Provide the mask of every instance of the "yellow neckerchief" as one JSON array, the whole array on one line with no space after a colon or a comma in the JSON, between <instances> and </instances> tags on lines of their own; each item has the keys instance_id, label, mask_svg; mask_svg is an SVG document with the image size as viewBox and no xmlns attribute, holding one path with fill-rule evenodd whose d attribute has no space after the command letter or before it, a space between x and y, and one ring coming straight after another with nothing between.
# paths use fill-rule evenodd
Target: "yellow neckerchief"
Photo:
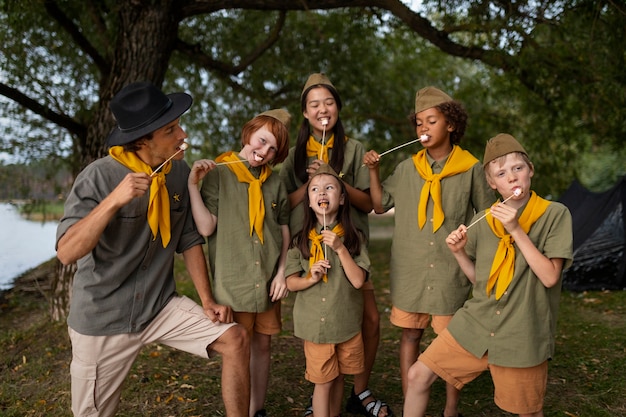
<instances>
[{"instance_id":1,"label":"yellow neckerchief","mask_svg":"<svg viewBox=\"0 0 626 417\"><path fill-rule=\"evenodd\" d=\"M171 237L170 222L170 209L169 196L167 188L165 175L170 172L173 163L169 160L160 171L153 176L150 188L150 194L148 210L148 223L153 235L153 240L156 239L157 234L160 230L163 247L167 247ZM143 172L149 175L153 172L151 167L140 159L134 152L125 152L123 146L114 146L109 149L110 156L134 172Z\"/></svg>"},{"instance_id":2,"label":"yellow neckerchief","mask_svg":"<svg viewBox=\"0 0 626 417\"><path fill-rule=\"evenodd\" d=\"M316 232L315 228L310 230L308 237L311 242L311 255L309 259L309 268L313 267L313 264L319 261L324 259L325 255L322 246L322 234ZM344 236L344 230L341 224L339 223L333 227L332 232L340 237ZM328 282L328 278L326 274L324 274L323 279L324 282ZM312 276L310 270L309 271L308 277Z\"/></svg>"},{"instance_id":3,"label":"yellow neckerchief","mask_svg":"<svg viewBox=\"0 0 626 417\"><path fill-rule=\"evenodd\" d=\"M307 156L309 157L314 156L320 159L326 163L329 161L328 149L333 148L334 142L334 134L331 134L330 138L326 140L323 147L321 143L316 140L314 136L310 136L306 146ZM320 156L320 150L321 152L321 159Z\"/></svg>"},{"instance_id":4,"label":"yellow neckerchief","mask_svg":"<svg viewBox=\"0 0 626 417\"><path fill-rule=\"evenodd\" d=\"M511 236L506 230L500 221L496 219L490 213L486 215L486 220L494 234L501 239L498 246L492 265L486 288L488 298L495 285L496 291L496 300L500 299L510 284L514 275L515 249L513 245L514 241ZM543 215L550 203L550 201L544 199L532 192L526 207L518 220L520 225L526 234L528 233L532 225Z\"/></svg>"},{"instance_id":5,"label":"yellow neckerchief","mask_svg":"<svg viewBox=\"0 0 626 417\"><path fill-rule=\"evenodd\" d=\"M433 232L437 231L444 221L445 215L442 208L441 199L441 187L440 180L444 178L456 175L467 171L479 161L472 154L456 145L454 145L441 173L434 175L426 155L426 149L423 149L412 157L415 166L420 176L426 181L421 191L418 209L418 224L421 230L426 222L427 212L427 204L429 196L431 196L434 204L433 225Z\"/></svg>"},{"instance_id":6,"label":"yellow neckerchief","mask_svg":"<svg viewBox=\"0 0 626 417\"><path fill-rule=\"evenodd\" d=\"M234 163L226 165L236 176L239 182L245 183L249 183L248 192L248 206L249 212L250 236L252 236L253 230L255 230L261 242L264 243L263 232L263 227L265 212L264 200L261 188L262 184L272 174L272 170L266 165L262 165L261 169L261 173L258 179L253 176L242 160L242 163ZM215 159L216 162L221 162L240 161L239 157L231 151L222 154Z\"/></svg>"}]
</instances>

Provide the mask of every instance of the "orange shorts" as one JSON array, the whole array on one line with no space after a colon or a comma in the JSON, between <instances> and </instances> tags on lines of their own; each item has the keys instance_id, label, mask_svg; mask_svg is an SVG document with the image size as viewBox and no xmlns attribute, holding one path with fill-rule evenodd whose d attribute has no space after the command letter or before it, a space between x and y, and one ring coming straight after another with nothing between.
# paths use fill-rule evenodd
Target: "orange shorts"
<instances>
[{"instance_id":1,"label":"orange shorts","mask_svg":"<svg viewBox=\"0 0 626 417\"><path fill-rule=\"evenodd\" d=\"M234 312L234 321L244 326L251 336L253 331L265 335L273 335L278 334L281 330L282 325L281 320L281 305L280 301L275 303L271 309L261 313L239 312Z\"/></svg>"},{"instance_id":2,"label":"orange shorts","mask_svg":"<svg viewBox=\"0 0 626 417\"><path fill-rule=\"evenodd\" d=\"M304 350L306 361L305 379L316 384L322 384L332 381L341 374L348 375L355 375L364 372L364 349L361 332L347 341L337 344L319 344L304 340Z\"/></svg>"},{"instance_id":3,"label":"orange shorts","mask_svg":"<svg viewBox=\"0 0 626 417\"><path fill-rule=\"evenodd\" d=\"M488 355L478 358L463 348L445 328L439 336L434 339L426 350L417 358L435 373L447 382L460 389L473 380L486 370L490 371L494 387L494 400L497 406L506 411L515 414L531 414L542 410L547 384L547 361L533 367L521 368L502 367L488 363Z\"/></svg>"},{"instance_id":4,"label":"orange shorts","mask_svg":"<svg viewBox=\"0 0 626 417\"><path fill-rule=\"evenodd\" d=\"M438 334L447 327L453 316L454 315L432 315L425 313L419 313L407 312L396 307L392 306L390 318L391 323L396 326L407 329L426 329L430 323L435 333Z\"/></svg>"}]
</instances>

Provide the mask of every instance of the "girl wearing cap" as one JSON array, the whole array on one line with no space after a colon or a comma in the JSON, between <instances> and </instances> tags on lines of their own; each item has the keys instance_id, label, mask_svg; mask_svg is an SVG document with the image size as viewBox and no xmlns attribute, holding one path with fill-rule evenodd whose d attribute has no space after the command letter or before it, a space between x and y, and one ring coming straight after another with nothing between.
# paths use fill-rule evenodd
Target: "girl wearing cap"
<instances>
[{"instance_id":1,"label":"girl wearing cap","mask_svg":"<svg viewBox=\"0 0 626 417\"><path fill-rule=\"evenodd\" d=\"M322 73L314 73L308 77L301 95L301 109L304 117L298 135L296 145L289 150L289 154L282 166L280 174L286 184L292 209L290 223L292 234L301 229L305 211L303 204L308 180L322 164L328 164L342 180L351 203L353 220L359 230L363 232L367 241L369 237L368 213L373 209L369 193L369 172L362 162L366 150L360 142L346 136L339 113L342 107L342 102L337 90L326 75ZM373 417L392 417L393 413L386 403L376 399L368 388L370 375L374 364L380 336L379 324L380 320L372 283L369 279L361 290L364 298L363 329L362 328L365 350L365 371L354 378L354 385L346 407L348 412ZM304 415L309 416L314 413L310 406ZM380 410L375 413L367 410Z\"/></svg>"},{"instance_id":2,"label":"girl wearing cap","mask_svg":"<svg viewBox=\"0 0 626 417\"><path fill-rule=\"evenodd\" d=\"M510 134L499 134L487 142L484 160L485 173L489 184L506 200L492 206L484 219L479 216L471 229L463 224L449 234L446 243L464 272L474 284L473 297L456 313L446 329L435 339L409 371L409 382L404 407L404 417L424 416L428 401L429 387L439 376L460 389L488 369L495 387L494 398L496 405L505 411L527 417L542 417L544 398L547 386L548 361L554 354L556 321L561 291L562 270L571 265L573 253L572 219L568 209L560 203L547 201L531 191L531 179L534 174L534 167L522 145Z\"/></svg>"},{"instance_id":3,"label":"girl wearing cap","mask_svg":"<svg viewBox=\"0 0 626 417\"><path fill-rule=\"evenodd\" d=\"M194 162L188 181L193 217L201 234L208 237L208 254L213 291L217 300L233 308L235 321L245 326L251 336L250 376L251 384L250 417L265 417L264 403L269 379L271 336L281 330L280 301L288 295L285 279L285 261L290 239L289 227L289 203L286 189L278 175L273 175L270 166L285 160L289 145L288 125L291 117L285 110L277 109L259 114L244 125L241 136L242 148L239 153L226 152L214 160L201 160ZM202 179L201 191L197 186Z\"/></svg>"},{"instance_id":4,"label":"girl wearing cap","mask_svg":"<svg viewBox=\"0 0 626 417\"><path fill-rule=\"evenodd\" d=\"M308 182L307 193L304 198L305 209L303 225L296 235L289 251L286 272L288 289L297 293L293 311L295 336L303 339L306 362L305 378L315 384L312 405L317 417L340 416L345 374L354 375L363 372L364 366L363 340L361 335L363 299L360 289L367 279L370 263L366 247L363 243L363 236L351 219L350 203L345 187L336 172L327 165L322 165L312 176Z\"/></svg>"},{"instance_id":5,"label":"girl wearing cap","mask_svg":"<svg viewBox=\"0 0 626 417\"><path fill-rule=\"evenodd\" d=\"M379 154L374 151L368 151L363 160L370 170L370 191L375 213L383 213L395 206L395 224L391 254L391 293L393 306L390 319L393 324L403 329L400 347L400 364L403 392L406 398L408 370L419 357L421 337L429 323L437 334L444 329L455 312L467 298L472 286L456 263L445 243L446 235L460 224L468 222L476 212L487 208L496 199L485 180L481 165L477 159L458 145L465 131L468 116L462 105L435 87L427 87L416 92L415 113L410 117L424 149L398 165L393 173L381 184L379 176ZM459 392L448 384L444 417L456 417Z\"/></svg>"}]
</instances>

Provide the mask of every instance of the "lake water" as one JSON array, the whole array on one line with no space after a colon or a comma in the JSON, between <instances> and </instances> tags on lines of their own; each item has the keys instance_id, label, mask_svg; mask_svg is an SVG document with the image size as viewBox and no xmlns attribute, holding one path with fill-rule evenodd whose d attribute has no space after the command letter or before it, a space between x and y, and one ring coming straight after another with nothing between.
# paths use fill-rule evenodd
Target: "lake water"
<instances>
[{"instance_id":1,"label":"lake water","mask_svg":"<svg viewBox=\"0 0 626 417\"><path fill-rule=\"evenodd\" d=\"M0 290L4 290L12 287L14 279L23 273L54 257L56 253L54 248L56 236L57 221L44 222L28 221L21 217L13 205L0 202Z\"/></svg>"}]
</instances>

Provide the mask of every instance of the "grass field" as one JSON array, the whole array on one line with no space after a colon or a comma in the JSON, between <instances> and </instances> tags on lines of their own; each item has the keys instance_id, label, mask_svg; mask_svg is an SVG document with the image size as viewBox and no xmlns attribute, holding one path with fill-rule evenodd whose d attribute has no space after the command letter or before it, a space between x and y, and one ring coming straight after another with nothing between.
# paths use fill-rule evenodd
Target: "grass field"
<instances>
[{"instance_id":1,"label":"grass field","mask_svg":"<svg viewBox=\"0 0 626 417\"><path fill-rule=\"evenodd\" d=\"M559 320L556 358L550 363L548 391L545 406L545 416L594 417L626 416L626 291L616 292L563 293ZM35 291L27 291L18 287L0 298L0 415L7 417L38 416L56 417L70 415L69 365L71 352L65 323L51 323L48 318L46 300ZM209 361L152 344L143 350L128 376L119 411L119 416L224 416L220 392L220 359ZM284 331L273 342L272 371L266 407L270 416L301 416L313 387L303 378L304 360L300 341L292 335L291 308L294 296L283 302ZM399 417L403 405L398 363L399 330L389 324L389 237L373 240L370 248L381 320L381 342L370 386L376 395L387 401ZM462 391L460 408L465 416L509 416L493 405L491 380L485 373ZM429 409L430 416L439 416L444 402L444 386L439 380L433 387ZM194 297L194 289L181 264L177 261L177 280L180 292ZM388 219L379 219L378 227L388 227ZM49 266L30 274L43 275ZM432 339L432 332L427 332L424 345Z\"/></svg>"}]
</instances>

